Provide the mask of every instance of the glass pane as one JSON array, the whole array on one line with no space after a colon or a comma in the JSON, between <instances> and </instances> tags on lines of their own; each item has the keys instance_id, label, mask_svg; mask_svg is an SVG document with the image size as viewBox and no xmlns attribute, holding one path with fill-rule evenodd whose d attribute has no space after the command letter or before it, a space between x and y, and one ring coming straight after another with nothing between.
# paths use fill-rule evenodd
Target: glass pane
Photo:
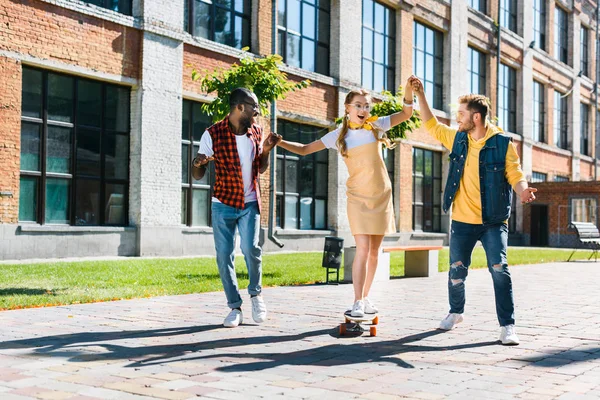
<instances>
[{"instance_id":1,"label":"glass pane","mask_svg":"<svg viewBox=\"0 0 600 400\"><path fill-rule=\"evenodd\" d=\"M312 40L304 39L302 41L302 68L311 71L315 71L315 44Z\"/></svg>"},{"instance_id":2,"label":"glass pane","mask_svg":"<svg viewBox=\"0 0 600 400\"><path fill-rule=\"evenodd\" d=\"M306 196L312 196L313 194L314 165L312 162L303 162L301 166L300 179L301 180L299 189L301 195Z\"/></svg>"},{"instance_id":3,"label":"glass pane","mask_svg":"<svg viewBox=\"0 0 600 400\"><path fill-rule=\"evenodd\" d=\"M434 207L433 210L433 232L440 232L441 230L441 225L440 208L438 207Z\"/></svg>"},{"instance_id":4,"label":"glass pane","mask_svg":"<svg viewBox=\"0 0 600 400\"><path fill-rule=\"evenodd\" d=\"M300 38L292 34L288 33L287 36L287 43L286 47L287 53L286 58L288 65L300 67Z\"/></svg>"},{"instance_id":5,"label":"glass pane","mask_svg":"<svg viewBox=\"0 0 600 400\"><path fill-rule=\"evenodd\" d=\"M190 124L191 102L183 100L182 125L182 140L190 140L190 134L189 130Z\"/></svg>"},{"instance_id":6,"label":"glass pane","mask_svg":"<svg viewBox=\"0 0 600 400\"><path fill-rule=\"evenodd\" d=\"M329 22L330 17L329 13L323 11L319 11L318 35L318 40L322 42L327 44L329 43L330 27L330 20Z\"/></svg>"},{"instance_id":7,"label":"glass pane","mask_svg":"<svg viewBox=\"0 0 600 400\"><path fill-rule=\"evenodd\" d=\"M101 105L102 101L102 85L96 82L85 80L80 80L78 84L77 111L77 125L81 125L97 127L101 127L102 121L102 109Z\"/></svg>"},{"instance_id":8,"label":"glass pane","mask_svg":"<svg viewBox=\"0 0 600 400\"><path fill-rule=\"evenodd\" d=\"M215 17L212 22L214 26L214 40L217 42L233 46L235 46L234 39L231 32L231 15L230 11L217 7L214 9L215 13Z\"/></svg>"},{"instance_id":9,"label":"glass pane","mask_svg":"<svg viewBox=\"0 0 600 400\"><path fill-rule=\"evenodd\" d=\"M66 128L53 126L49 126L48 129L47 154L47 164L46 168L47 172L70 173L71 159L71 128Z\"/></svg>"},{"instance_id":10,"label":"glass pane","mask_svg":"<svg viewBox=\"0 0 600 400\"><path fill-rule=\"evenodd\" d=\"M41 125L33 124L25 122L21 122L21 151L20 170L25 171L40 171L40 139Z\"/></svg>"},{"instance_id":11,"label":"glass pane","mask_svg":"<svg viewBox=\"0 0 600 400\"><path fill-rule=\"evenodd\" d=\"M414 149L413 153L414 161L414 172L422 175L423 173L423 150L421 149Z\"/></svg>"},{"instance_id":12,"label":"glass pane","mask_svg":"<svg viewBox=\"0 0 600 400\"><path fill-rule=\"evenodd\" d=\"M38 179L35 177L30 177L22 176L20 179L19 206L19 221L31 221L35 222L37 219L38 187Z\"/></svg>"},{"instance_id":13,"label":"glass pane","mask_svg":"<svg viewBox=\"0 0 600 400\"><path fill-rule=\"evenodd\" d=\"M363 0L363 26L373 28L373 1L371 0Z\"/></svg>"},{"instance_id":14,"label":"glass pane","mask_svg":"<svg viewBox=\"0 0 600 400\"><path fill-rule=\"evenodd\" d=\"M429 232L433 230L433 211L431 207L424 207L423 210L423 230Z\"/></svg>"},{"instance_id":15,"label":"glass pane","mask_svg":"<svg viewBox=\"0 0 600 400\"><path fill-rule=\"evenodd\" d=\"M189 170L190 166L189 157L189 145L186 144L182 144L182 170L181 175L182 183L189 183Z\"/></svg>"},{"instance_id":16,"label":"glass pane","mask_svg":"<svg viewBox=\"0 0 600 400\"><path fill-rule=\"evenodd\" d=\"M434 179L433 184L433 194L432 192L433 198L433 204L436 205L440 205L441 203L441 180L439 179Z\"/></svg>"},{"instance_id":17,"label":"glass pane","mask_svg":"<svg viewBox=\"0 0 600 400\"><path fill-rule=\"evenodd\" d=\"M298 198L294 196L285 196L285 229L297 229L297 204Z\"/></svg>"},{"instance_id":18,"label":"glass pane","mask_svg":"<svg viewBox=\"0 0 600 400\"><path fill-rule=\"evenodd\" d=\"M374 77L372 89L379 92L385 89L384 83L385 75L386 72L384 66L380 64L374 64Z\"/></svg>"},{"instance_id":19,"label":"glass pane","mask_svg":"<svg viewBox=\"0 0 600 400\"><path fill-rule=\"evenodd\" d=\"M286 14L286 10L285 8L286 4L286 0L278 0L278 22L277 20L278 25L282 26L286 26L286 19L285 21Z\"/></svg>"},{"instance_id":20,"label":"glass pane","mask_svg":"<svg viewBox=\"0 0 600 400\"><path fill-rule=\"evenodd\" d=\"M208 226L208 203L209 191L202 189L193 189L192 208L192 226Z\"/></svg>"},{"instance_id":21,"label":"glass pane","mask_svg":"<svg viewBox=\"0 0 600 400\"><path fill-rule=\"evenodd\" d=\"M201 184L208 185L210 182L210 177L215 175L214 174L214 162L209 162L208 167L206 168L204 176L199 180L197 180L192 177L192 184ZM199 146L194 146L192 152L192 160L198 154ZM188 167L191 168L191 166Z\"/></svg>"},{"instance_id":22,"label":"glass pane","mask_svg":"<svg viewBox=\"0 0 600 400\"><path fill-rule=\"evenodd\" d=\"M312 219L311 211L313 200L311 197L303 197L300 201L300 229L312 229L313 224Z\"/></svg>"},{"instance_id":23,"label":"glass pane","mask_svg":"<svg viewBox=\"0 0 600 400\"><path fill-rule=\"evenodd\" d=\"M288 30L291 30L295 32L300 33L301 25L300 17L301 19L300 0L288 0L287 5L288 5L287 14L287 26Z\"/></svg>"},{"instance_id":24,"label":"glass pane","mask_svg":"<svg viewBox=\"0 0 600 400\"><path fill-rule=\"evenodd\" d=\"M433 153L430 151L424 151L425 161L425 168L424 175L428 177L430 177L434 174L432 173L433 163Z\"/></svg>"},{"instance_id":25,"label":"glass pane","mask_svg":"<svg viewBox=\"0 0 600 400\"><path fill-rule=\"evenodd\" d=\"M418 177L414 177L414 203L422 203L423 201L423 178Z\"/></svg>"},{"instance_id":26,"label":"glass pane","mask_svg":"<svg viewBox=\"0 0 600 400\"><path fill-rule=\"evenodd\" d=\"M210 117L201 110L202 103L194 103L193 108L193 141L200 141L202 136L206 129L212 125Z\"/></svg>"},{"instance_id":27,"label":"glass pane","mask_svg":"<svg viewBox=\"0 0 600 400\"><path fill-rule=\"evenodd\" d=\"M65 76L48 73L48 119L51 120L65 122L72 122L73 112L73 78Z\"/></svg>"},{"instance_id":28,"label":"glass pane","mask_svg":"<svg viewBox=\"0 0 600 400\"><path fill-rule=\"evenodd\" d=\"M231 45L234 47L240 48L242 47L243 37L244 35L243 30L244 32L243 22L246 21L244 18L237 16L234 19L234 37L233 41Z\"/></svg>"},{"instance_id":29,"label":"glass pane","mask_svg":"<svg viewBox=\"0 0 600 400\"><path fill-rule=\"evenodd\" d=\"M75 225L99 225L99 214L100 206L99 202L100 198L100 182L92 180L78 180L76 184Z\"/></svg>"},{"instance_id":30,"label":"glass pane","mask_svg":"<svg viewBox=\"0 0 600 400\"><path fill-rule=\"evenodd\" d=\"M319 199L315 199L315 224L314 229L325 229L326 227L326 221L325 217L326 213L326 200Z\"/></svg>"},{"instance_id":31,"label":"glass pane","mask_svg":"<svg viewBox=\"0 0 600 400\"><path fill-rule=\"evenodd\" d=\"M211 16L210 9L211 5L207 4L200 0L195 0L194 9L194 18L193 35L202 37L208 39L210 38L209 33L209 23Z\"/></svg>"},{"instance_id":32,"label":"glass pane","mask_svg":"<svg viewBox=\"0 0 600 400\"><path fill-rule=\"evenodd\" d=\"M297 161L292 161L287 159L285 163L286 170L285 183L285 191L289 193L298 193L297 186L297 174L298 170Z\"/></svg>"},{"instance_id":33,"label":"glass pane","mask_svg":"<svg viewBox=\"0 0 600 400\"><path fill-rule=\"evenodd\" d=\"M416 231L422 231L423 229L423 215L422 206L414 206L414 219L413 223L415 232Z\"/></svg>"},{"instance_id":34,"label":"glass pane","mask_svg":"<svg viewBox=\"0 0 600 400\"><path fill-rule=\"evenodd\" d=\"M278 157L276 163L276 191L281 192L283 191L283 166L284 162L283 158Z\"/></svg>"},{"instance_id":35,"label":"glass pane","mask_svg":"<svg viewBox=\"0 0 600 400\"><path fill-rule=\"evenodd\" d=\"M88 176L99 177L101 173L100 150L100 131L88 129L80 128L77 134L77 150L76 154L77 166L77 175L84 175Z\"/></svg>"},{"instance_id":36,"label":"glass pane","mask_svg":"<svg viewBox=\"0 0 600 400\"><path fill-rule=\"evenodd\" d=\"M320 164L316 164L316 189L315 196L322 197L328 197L328 168L327 164L322 164L318 163Z\"/></svg>"},{"instance_id":37,"label":"glass pane","mask_svg":"<svg viewBox=\"0 0 600 400\"><path fill-rule=\"evenodd\" d=\"M302 36L312 39L316 38L315 30L316 32L316 11L314 6L305 3L303 4L302 27Z\"/></svg>"},{"instance_id":38,"label":"glass pane","mask_svg":"<svg viewBox=\"0 0 600 400\"><path fill-rule=\"evenodd\" d=\"M375 33L374 37L375 41L374 46L374 60L379 63L384 63L384 36L381 34Z\"/></svg>"},{"instance_id":39,"label":"glass pane","mask_svg":"<svg viewBox=\"0 0 600 400\"><path fill-rule=\"evenodd\" d=\"M316 72L326 75L330 74L329 73L329 52L328 48L323 46L319 45L317 49Z\"/></svg>"},{"instance_id":40,"label":"glass pane","mask_svg":"<svg viewBox=\"0 0 600 400\"><path fill-rule=\"evenodd\" d=\"M33 70L28 68L23 68L22 77L22 116L42 118L42 71Z\"/></svg>"},{"instance_id":41,"label":"glass pane","mask_svg":"<svg viewBox=\"0 0 600 400\"><path fill-rule=\"evenodd\" d=\"M442 176L441 173L441 153L435 151L433 159L434 163L433 176L437 178Z\"/></svg>"},{"instance_id":42,"label":"glass pane","mask_svg":"<svg viewBox=\"0 0 600 400\"><path fill-rule=\"evenodd\" d=\"M363 34L362 41L363 45L362 50L362 54L364 58L373 59L373 33L370 29L363 28Z\"/></svg>"},{"instance_id":43,"label":"glass pane","mask_svg":"<svg viewBox=\"0 0 600 400\"><path fill-rule=\"evenodd\" d=\"M128 179L129 155L129 137L125 135L105 134L103 141L104 143L105 165L105 177L108 179Z\"/></svg>"},{"instance_id":44,"label":"glass pane","mask_svg":"<svg viewBox=\"0 0 600 400\"><path fill-rule=\"evenodd\" d=\"M125 201L126 191L126 186L119 184L107 184L105 190L105 198L106 202L105 211L105 223L108 225L118 225L122 226L126 225Z\"/></svg>"},{"instance_id":45,"label":"glass pane","mask_svg":"<svg viewBox=\"0 0 600 400\"><path fill-rule=\"evenodd\" d=\"M129 133L129 106L130 94L129 89L115 86L106 86L106 96L105 125L106 129L125 133Z\"/></svg>"},{"instance_id":46,"label":"glass pane","mask_svg":"<svg viewBox=\"0 0 600 400\"><path fill-rule=\"evenodd\" d=\"M188 194L188 189L184 188L183 187L181 194L181 224L183 225L187 225L187 216L188 204L187 198L188 200L187 192Z\"/></svg>"},{"instance_id":47,"label":"glass pane","mask_svg":"<svg viewBox=\"0 0 600 400\"><path fill-rule=\"evenodd\" d=\"M384 31L385 11L385 7L378 3L375 3L375 10L374 15L375 13L374 27L376 31L382 32Z\"/></svg>"},{"instance_id":48,"label":"glass pane","mask_svg":"<svg viewBox=\"0 0 600 400\"><path fill-rule=\"evenodd\" d=\"M245 18L242 22L242 41L241 46L236 46L239 48L245 47L249 47L250 45L250 24L249 19Z\"/></svg>"},{"instance_id":49,"label":"glass pane","mask_svg":"<svg viewBox=\"0 0 600 400\"><path fill-rule=\"evenodd\" d=\"M363 58L362 67L362 86L366 88L372 89L373 87L373 63L364 59Z\"/></svg>"},{"instance_id":50,"label":"glass pane","mask_svg":"<svg viewBox=\"0 0 600 400\"><path fill-rule=\"evenodd\" d=\"M70 181L65 179L47 178L46 183L45 222L51 224L69 224L69 219L68 215L69 205Z\"/></svg>"}]
</instances>

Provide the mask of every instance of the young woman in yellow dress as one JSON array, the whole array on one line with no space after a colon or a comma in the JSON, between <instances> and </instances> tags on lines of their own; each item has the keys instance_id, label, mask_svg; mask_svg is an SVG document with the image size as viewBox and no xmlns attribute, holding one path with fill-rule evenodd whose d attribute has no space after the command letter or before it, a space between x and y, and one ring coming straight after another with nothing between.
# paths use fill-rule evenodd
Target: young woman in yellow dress
<instances>
[{"instance_id":1,"label":"young woman in yellow dress","mask_svg":"<svg viewBox=\"0 0 600 400\"><path fill-rule=\"evenodd\" d=\"M338 150L343 157L349 172L347 183L347 211L351 232L356 242L356 253L352 267L352 276L355 296L351 316L359 317L379 311L368 297L377 266L379 251L384 235L396 232L392 198L392 187L382 155L381 148L382 144L389 149L396 147L385 134L388 130L411 117L413 110L413 95L411 85L406 85L403 111L381 118L370 115L372 101L368 92L364 90L351 90L345 98L345 113L341 127L332 131L310 144L304 144L280 140L278 145L284 149L299 155L308 155L326 148Z\"/></svg>"}]
</instances>

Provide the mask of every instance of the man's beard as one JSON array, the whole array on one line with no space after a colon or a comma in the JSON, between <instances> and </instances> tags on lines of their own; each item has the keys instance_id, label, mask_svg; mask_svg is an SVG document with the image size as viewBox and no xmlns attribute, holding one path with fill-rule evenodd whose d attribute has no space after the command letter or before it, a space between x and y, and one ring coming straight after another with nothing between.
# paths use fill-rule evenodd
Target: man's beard
<instances>
[{"instance_id":1,"label":"man's beard","mask_svg":"<svg viewBox=\"0 0 600 400\"><path fill-rule=\"evenodd\" d=\"M245 117L241 119L240 118L239 124L240 122L240 127L244 133L245 132L246 132L250 127L251 129L253 117Z\"/></svg>"},{"instance_id":2,"label":"man's beard","mask_svg":"<svg viewBox=\"0 0 600 400\"><path fill-rule=\"evenodd\" d=\"M462 131L469 133L475 129L475 125L473 121L471 120L470 120L467 122L462 124Z\"/></svg>"}]
</instances>

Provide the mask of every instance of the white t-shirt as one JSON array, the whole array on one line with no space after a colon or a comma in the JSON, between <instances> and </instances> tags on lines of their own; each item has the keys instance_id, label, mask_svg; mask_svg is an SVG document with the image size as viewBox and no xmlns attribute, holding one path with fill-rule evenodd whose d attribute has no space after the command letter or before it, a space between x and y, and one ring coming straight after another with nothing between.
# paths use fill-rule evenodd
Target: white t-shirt
<instances>
[{"instance_id":1,"label":"white t-shirt","mask_svg":"<svg viewBox=\"0 0 600 400\"><path fill-rule=\"evenodd\" d=\"M252 178L252 167L255 156L255 145L251 138L245 134L243 135L235 135L236 139L236 144L241 166L244 189L245 203L253 201L257 201L257 197ZM214 155L212 139L209 132L205 131L201 138L198 154L203 154L209 157ZM212 197L212 202L220 202L217 198Z\"/></svg>"},{"instance_id":2,"label":"white t-shirt","mask_svg":"<svg viewBox=\"0 0 600 400\"><path fill-rule=\"evenodd\" d=\"M345 139L348 150L355 147L366 144L371 143L376 141L372 131L364 129L349 129ZM340 128L338 128L321 137L321 140L327 148L333 149L337 149L336 142L339 136ZM390 116L386 116L378 119L374 124L378 126L384 132L390 129Z\"/></svg>"}]
</instances>

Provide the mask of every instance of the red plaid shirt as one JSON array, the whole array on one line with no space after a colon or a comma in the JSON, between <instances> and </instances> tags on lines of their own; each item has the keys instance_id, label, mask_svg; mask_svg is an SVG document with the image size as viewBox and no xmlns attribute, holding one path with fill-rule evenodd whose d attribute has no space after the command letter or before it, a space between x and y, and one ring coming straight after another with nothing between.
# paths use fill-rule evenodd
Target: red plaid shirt
<instances>
[{"instance_id":1,"label":"red plaid shirt","mask_svg":"<svg viewBox=\"0 0 600 400\"><path fill-rule=\"evenodd\" d=\"M211 137L213 145L216 180L213 189L213 195L222 203L238 209L244 209L245 203L244 185L242 175L241 165L237 148L235 135L231 130L229 124L229 115L221 121L218 122L207 129ZM248 130L246 134L253 141L255 148L255 156L252 165L252 179L257 198L259 209L261 204L260 200L259 179L260 158L262 153L262 129L258 124L254 124Z\"/></svg>"}]
</instances>

